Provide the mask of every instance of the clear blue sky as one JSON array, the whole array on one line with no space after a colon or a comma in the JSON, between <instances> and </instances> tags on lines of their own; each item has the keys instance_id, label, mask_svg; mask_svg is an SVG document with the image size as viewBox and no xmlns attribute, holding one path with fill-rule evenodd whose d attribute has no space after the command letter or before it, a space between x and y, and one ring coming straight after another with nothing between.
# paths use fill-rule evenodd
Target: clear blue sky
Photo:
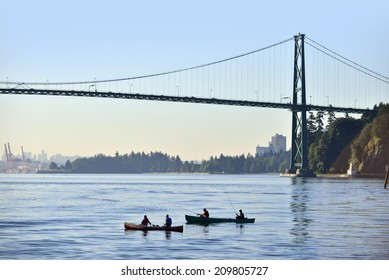
<instances>
[{"instance_id":1,"label":"clear blue sky","mask_svg":"<svg viewBox=\"0 0 389 280\"><path fill-rule=\"evenodd\" d=\"M128 77L178 69L226 58L263 47L291 37L300 32L345 56L385 76L389 76L389 3L385 1L174 1L82 1L78 0L56 1L0 1L0 81L72 81ZM37 153L44 149L50 154L83 155L125 153L133 151L161 151L173 155L179 155L186 160L202 160L219 154L232 155L254 153L256 145L266 145L274 133L286 135L290 147L291 114L287 111L256 108L246 108L189 104L176 104L140 101L27 96L2 96L0 98L0 145L10 142L16 154L22 145L26 150Z\"/></svg>"}]
</instances>

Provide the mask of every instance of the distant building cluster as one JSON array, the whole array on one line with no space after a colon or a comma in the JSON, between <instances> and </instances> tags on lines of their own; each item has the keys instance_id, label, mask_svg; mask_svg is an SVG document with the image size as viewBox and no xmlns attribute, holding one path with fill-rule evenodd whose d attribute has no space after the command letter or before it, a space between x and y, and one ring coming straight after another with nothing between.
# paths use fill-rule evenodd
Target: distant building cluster
<instances>
[{"instance_id":1,"label":"distant building cluster","mask_svg":"<svg viewBox=\"0 0 389 280\"><path fill-rule=\"evenodd\" d=\"M286 137L282 135L277 134L274 136L272 136L271 141L267 147L262 147L258 145L256 148L256 156L261 156L266 153L272 152L274 153L278 153L282 151L286 152Z\"/></svg>"},{"instance_id":2,"label":"distant building cluster","mask_svg":"<svg viewBox=\"0 0 389 280\"><path fill-rule=\"evenodd\" d=\"M21 147L20 154L13 153L13 148L12 151L9 143L4 145L4 152L1 158L0 165L0 173L4 172L9 173L34 173L38 170L48 168L50 162L54 162L58 165L64 165L67 160L73 161L80 156L64 156L60 154L53 155L49 158L47 153L43 149L40 154L34 155L30 152L23 151L23 147Z\"/></svg>"}]
</instances>

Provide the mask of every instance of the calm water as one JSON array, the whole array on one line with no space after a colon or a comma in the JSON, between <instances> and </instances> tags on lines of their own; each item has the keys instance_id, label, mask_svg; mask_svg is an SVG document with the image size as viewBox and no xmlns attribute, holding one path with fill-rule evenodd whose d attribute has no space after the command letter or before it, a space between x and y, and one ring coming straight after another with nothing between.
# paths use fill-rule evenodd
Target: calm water
<instances>
[{"instance_id":1,"label":"calm water","mask_svg":"<svg viewBox=\"0 0 389 280\"><path fill-rule=\"evenodd\" d=\"M389 259L389 189L383 189L383 182L379 180L355 179L326 179L320 178L296 179L267 175L245 176L237 175L12 175L0 174L0 259L199 259ZM216 224L208 226L185 224L184 215L200 212L205 206L213 217L234 217L234 210L242 208L247 216L256 218L256 223L239 226L235 224ZM163 224L164 216L169 213L175 225L184 224L184 233L167 233L159 231L145 233L123 231L123 221L139 223L145 213L154 224Z\"/></svg>"}]
</instances>

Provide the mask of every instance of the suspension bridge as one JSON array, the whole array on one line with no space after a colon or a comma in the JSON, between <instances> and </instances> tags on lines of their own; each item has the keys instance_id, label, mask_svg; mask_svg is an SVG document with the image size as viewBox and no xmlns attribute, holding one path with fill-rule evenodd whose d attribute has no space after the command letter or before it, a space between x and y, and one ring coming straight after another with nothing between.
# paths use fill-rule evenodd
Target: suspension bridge
<instances>
[{"instance_id":1,"label":"suspension bridge","mask_svg":"<svg viewBox=\"0 0 389 280\"><path fill-rule=\"evenodd\" d=\"M308 167L308 153L306 111L316 111L363 114L374 110L374 106L389 99L389 78L367 68L337 53L302 34L298 35L263 48L225 59L192 67L160 73L125 78L68 82L44 82L8 81L0 81L0 94L60 96L127 99L158 101L257 107L291 110L292 114L292 125L291 166L286 172L300 176L313 176Z\"/></svg>"}]
</instances>

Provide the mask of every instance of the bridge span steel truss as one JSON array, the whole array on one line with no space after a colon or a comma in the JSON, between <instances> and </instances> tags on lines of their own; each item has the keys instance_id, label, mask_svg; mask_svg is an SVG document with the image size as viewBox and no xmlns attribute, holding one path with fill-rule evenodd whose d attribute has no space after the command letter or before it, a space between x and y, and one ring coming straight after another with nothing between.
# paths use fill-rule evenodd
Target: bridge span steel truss
<instances>
[{"instance_id":1,"label":"bridge span steel truss","mask_svg":"<svg viewBox=\"0 0 389 280\"><path fill-rule=\"evenodd\" d=\"M123 99L148 100L151 101L179 102L185 103L208 104L256 107L272 108L287 109L292 111L292 112L304 110L309 111L324 111L329 112L352 113L360 114L372 112L374 110L370 109L352 108L328 106L322 106L307 104L279 103L255 101L235 100L212 98L204 98L181 96L157 95L153 95L133 93L102 92L90 91L61 90L45 89L20 88L0 88L0 94L21 95L32 95L55 96L84 97L104 98Z\"/></svg>"}]
</instances>

